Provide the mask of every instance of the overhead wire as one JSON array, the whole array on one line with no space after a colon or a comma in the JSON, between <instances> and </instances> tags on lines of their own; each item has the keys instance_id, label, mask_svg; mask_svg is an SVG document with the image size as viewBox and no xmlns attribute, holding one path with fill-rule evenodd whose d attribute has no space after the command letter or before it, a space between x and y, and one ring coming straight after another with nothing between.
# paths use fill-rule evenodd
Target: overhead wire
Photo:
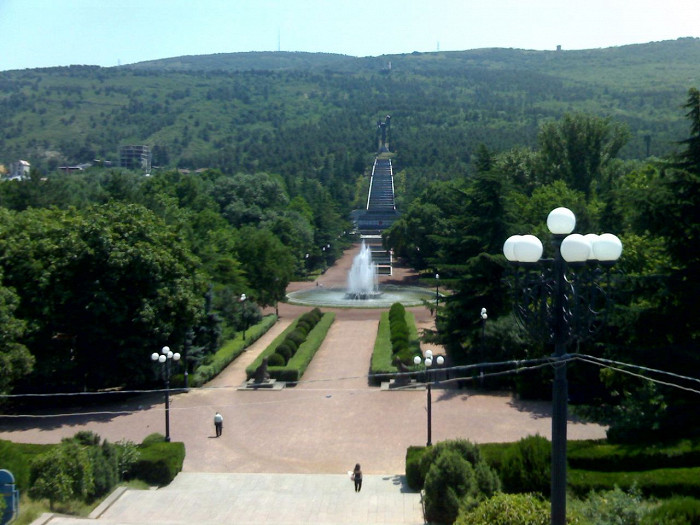
<instances>
[{"instance_id":1,"label":"overhead wire","mask_svg":"<svg viewBox=\"0 0 700 525\"><path fill-rule=\"evenodd\" d=\"M296 385L309 385L349 380L391 378L424 374L433 376L432 381L419 381L391 389L395 391L410 390L429 385L441 385L462 382L473 382L495 377L519 374L535 370L576 361L612 370L669 387L676 388L693 393L700 394L700 390L695 389L669 381L665 381L623 368L626 367L636 369L642 372L664 375L680 380L700 383L700 379L681 375L666 371L588 355L575 353L562 356L549 356L532 359L480 363L390 374L375 374L322 378L296 382ZM96 392L81 392L34 394L3 394L1 398L75 396L108 394L158 394L167 392L174 394L190 391L205 391L238 389L240 385L222 385L224 386L162 389L116 390ZM45 418L129 415L146 409L139 407L135 409L127 410L75 412L52 414L0 414L0 418ZM380 389L354 388L338 389L316 388L318 389L302 388L298 391L309 392L368 394L380 393ZM237 404L230 406L251 406L256 405L303 402L308 397L279 399ZM479 375L464 375L456 377L436 378L435 374L445 375L468 372L478 370ZM190 410L203 408L211 405L199 405L186 407L170 407L170 410ZM507 367L502 370L484 372L484 368L496 368Z\"/></svg>"}]
</instances>

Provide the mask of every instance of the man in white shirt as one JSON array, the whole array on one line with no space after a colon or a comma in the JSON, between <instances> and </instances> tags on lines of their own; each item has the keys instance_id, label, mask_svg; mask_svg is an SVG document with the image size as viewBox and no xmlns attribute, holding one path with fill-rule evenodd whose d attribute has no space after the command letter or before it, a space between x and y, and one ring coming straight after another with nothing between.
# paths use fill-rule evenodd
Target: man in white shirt
<instances>
[{"instance_id":1,"label":"man in white shirt","mask_svg":"<svg viewBox=\"0 0 700 525\"><path fill-rule=\"evenodd\" d=\"M215 413L214 420L216 435L216 437L220 437L222 433L223 423L223 416L218 412Z\"/></svg>"}]
</instances>

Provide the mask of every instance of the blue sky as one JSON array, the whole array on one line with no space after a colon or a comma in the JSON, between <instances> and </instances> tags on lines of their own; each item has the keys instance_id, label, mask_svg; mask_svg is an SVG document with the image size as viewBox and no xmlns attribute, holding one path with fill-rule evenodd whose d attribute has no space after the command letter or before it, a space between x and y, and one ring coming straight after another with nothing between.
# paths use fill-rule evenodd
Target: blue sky
<instances>
[{"instance_id":1,"label":"blue sky","mask_svg":"<svg viewBox=\"0 0 700 525\"><path fill-rule=\"evenodd\" d=\"M700 5L697 0L445 0L422 1L398 0L0 0L0 70L84 64L111 66L174 56L250 51L297 51L338 53L356 56L375 56L384 54L473 49L487 47L509 47L525 49L587 49L700 36Z\"/></svg>"}]
</instances>

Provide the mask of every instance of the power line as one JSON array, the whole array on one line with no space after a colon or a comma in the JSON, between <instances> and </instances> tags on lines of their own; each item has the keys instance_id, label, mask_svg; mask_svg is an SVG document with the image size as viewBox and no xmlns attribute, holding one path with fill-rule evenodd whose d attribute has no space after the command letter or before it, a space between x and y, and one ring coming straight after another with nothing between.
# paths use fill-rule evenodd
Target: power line
<instances>
[{"instance_id":1,"label":"power line","mask_svg":"<svg viewBox=\"0 0 700 525\"><path fill-rule=\"evenodd\" d=\"M676 379L700 383L700 379L642 366L583 354L568 354L560 358L551 356L534 359L479 363L434 369L443 373L462 372L478 369L482 372L478 375L465 376L429 381L432 385L481 380L500 376L515 375L566 363L577 361L616 371L666 386L698 394L700 390L693 389L676 383L661 380L628 370L622 367L632 368L645 372L669 376ZM146 410L142 408L132 410L78 412L55 414L0 414L0 418L49 418L83 416L127 415ZM53 393L43 394L3 394L0 398L72 396L103 394L150 394L163 393L166 389L154 389L150 390L129 390L94 392ZM391 374L347 376L300 381L296 384L311 385L317 383L337 382L346 380L367 379L382 377L393 378L421 374L423 370ZM381 390L374 388L325 389L300 389L304 392L343 392L357 394L379 394ZM299 403L313 396L299 397L249 403L233 404L229 406L245 406L286 403ZM193 391L226 390L240 387L236 385L225 386L170 389L170 393ZM396 391L405 390L414 390L418 387L426 386L429 382L425 381L391 389ZM192 410L212 406L202 405L186 407L172 407L171 410ZM507 369L484 373L483 368L508 367Z\"/></svg>"}]
</instances>

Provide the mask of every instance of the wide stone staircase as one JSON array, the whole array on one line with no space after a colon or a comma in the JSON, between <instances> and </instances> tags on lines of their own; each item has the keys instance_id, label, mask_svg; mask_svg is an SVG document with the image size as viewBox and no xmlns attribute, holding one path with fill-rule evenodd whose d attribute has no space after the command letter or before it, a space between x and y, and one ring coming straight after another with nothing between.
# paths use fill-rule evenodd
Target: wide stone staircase
<instances>
[{"instance_id":1,"label":"wide stone staircase","mask_svg":"<svg viewBox=\"0 0 700 525\"><path fill-rule=\"evenodd\" d=\"M420 525L424 523L420 495L407 489L404 476L365 475L361 493L355 493L352 482L346 474L315 475L293 474L197 473L180 473L169 486L156 490L118 490L92 513L90 519L45 514L31 525L84 525L91 522L97 525L211 525L234 524L242 525L263 524L289 525L318 524L324 525L370 523L396 525Z\"/></svg>"},{"instance_id":2,"label":"wide stone staircase","mask_svg":"<svg viewBox=\"0 0 700 525\"><path fill-rule=\"evenodd\" d=\"M392 275L392 254L383 249L381 239L382 231L389 228L400 216L396 209L394 194L393 167L390 159L377 157L374 162L371 176L366 209L359 212L356 216L355 221L361 237L370 248L372 252L372 259L377 265L378 273L386 275Z\"/></svg>"}]
</instances>

